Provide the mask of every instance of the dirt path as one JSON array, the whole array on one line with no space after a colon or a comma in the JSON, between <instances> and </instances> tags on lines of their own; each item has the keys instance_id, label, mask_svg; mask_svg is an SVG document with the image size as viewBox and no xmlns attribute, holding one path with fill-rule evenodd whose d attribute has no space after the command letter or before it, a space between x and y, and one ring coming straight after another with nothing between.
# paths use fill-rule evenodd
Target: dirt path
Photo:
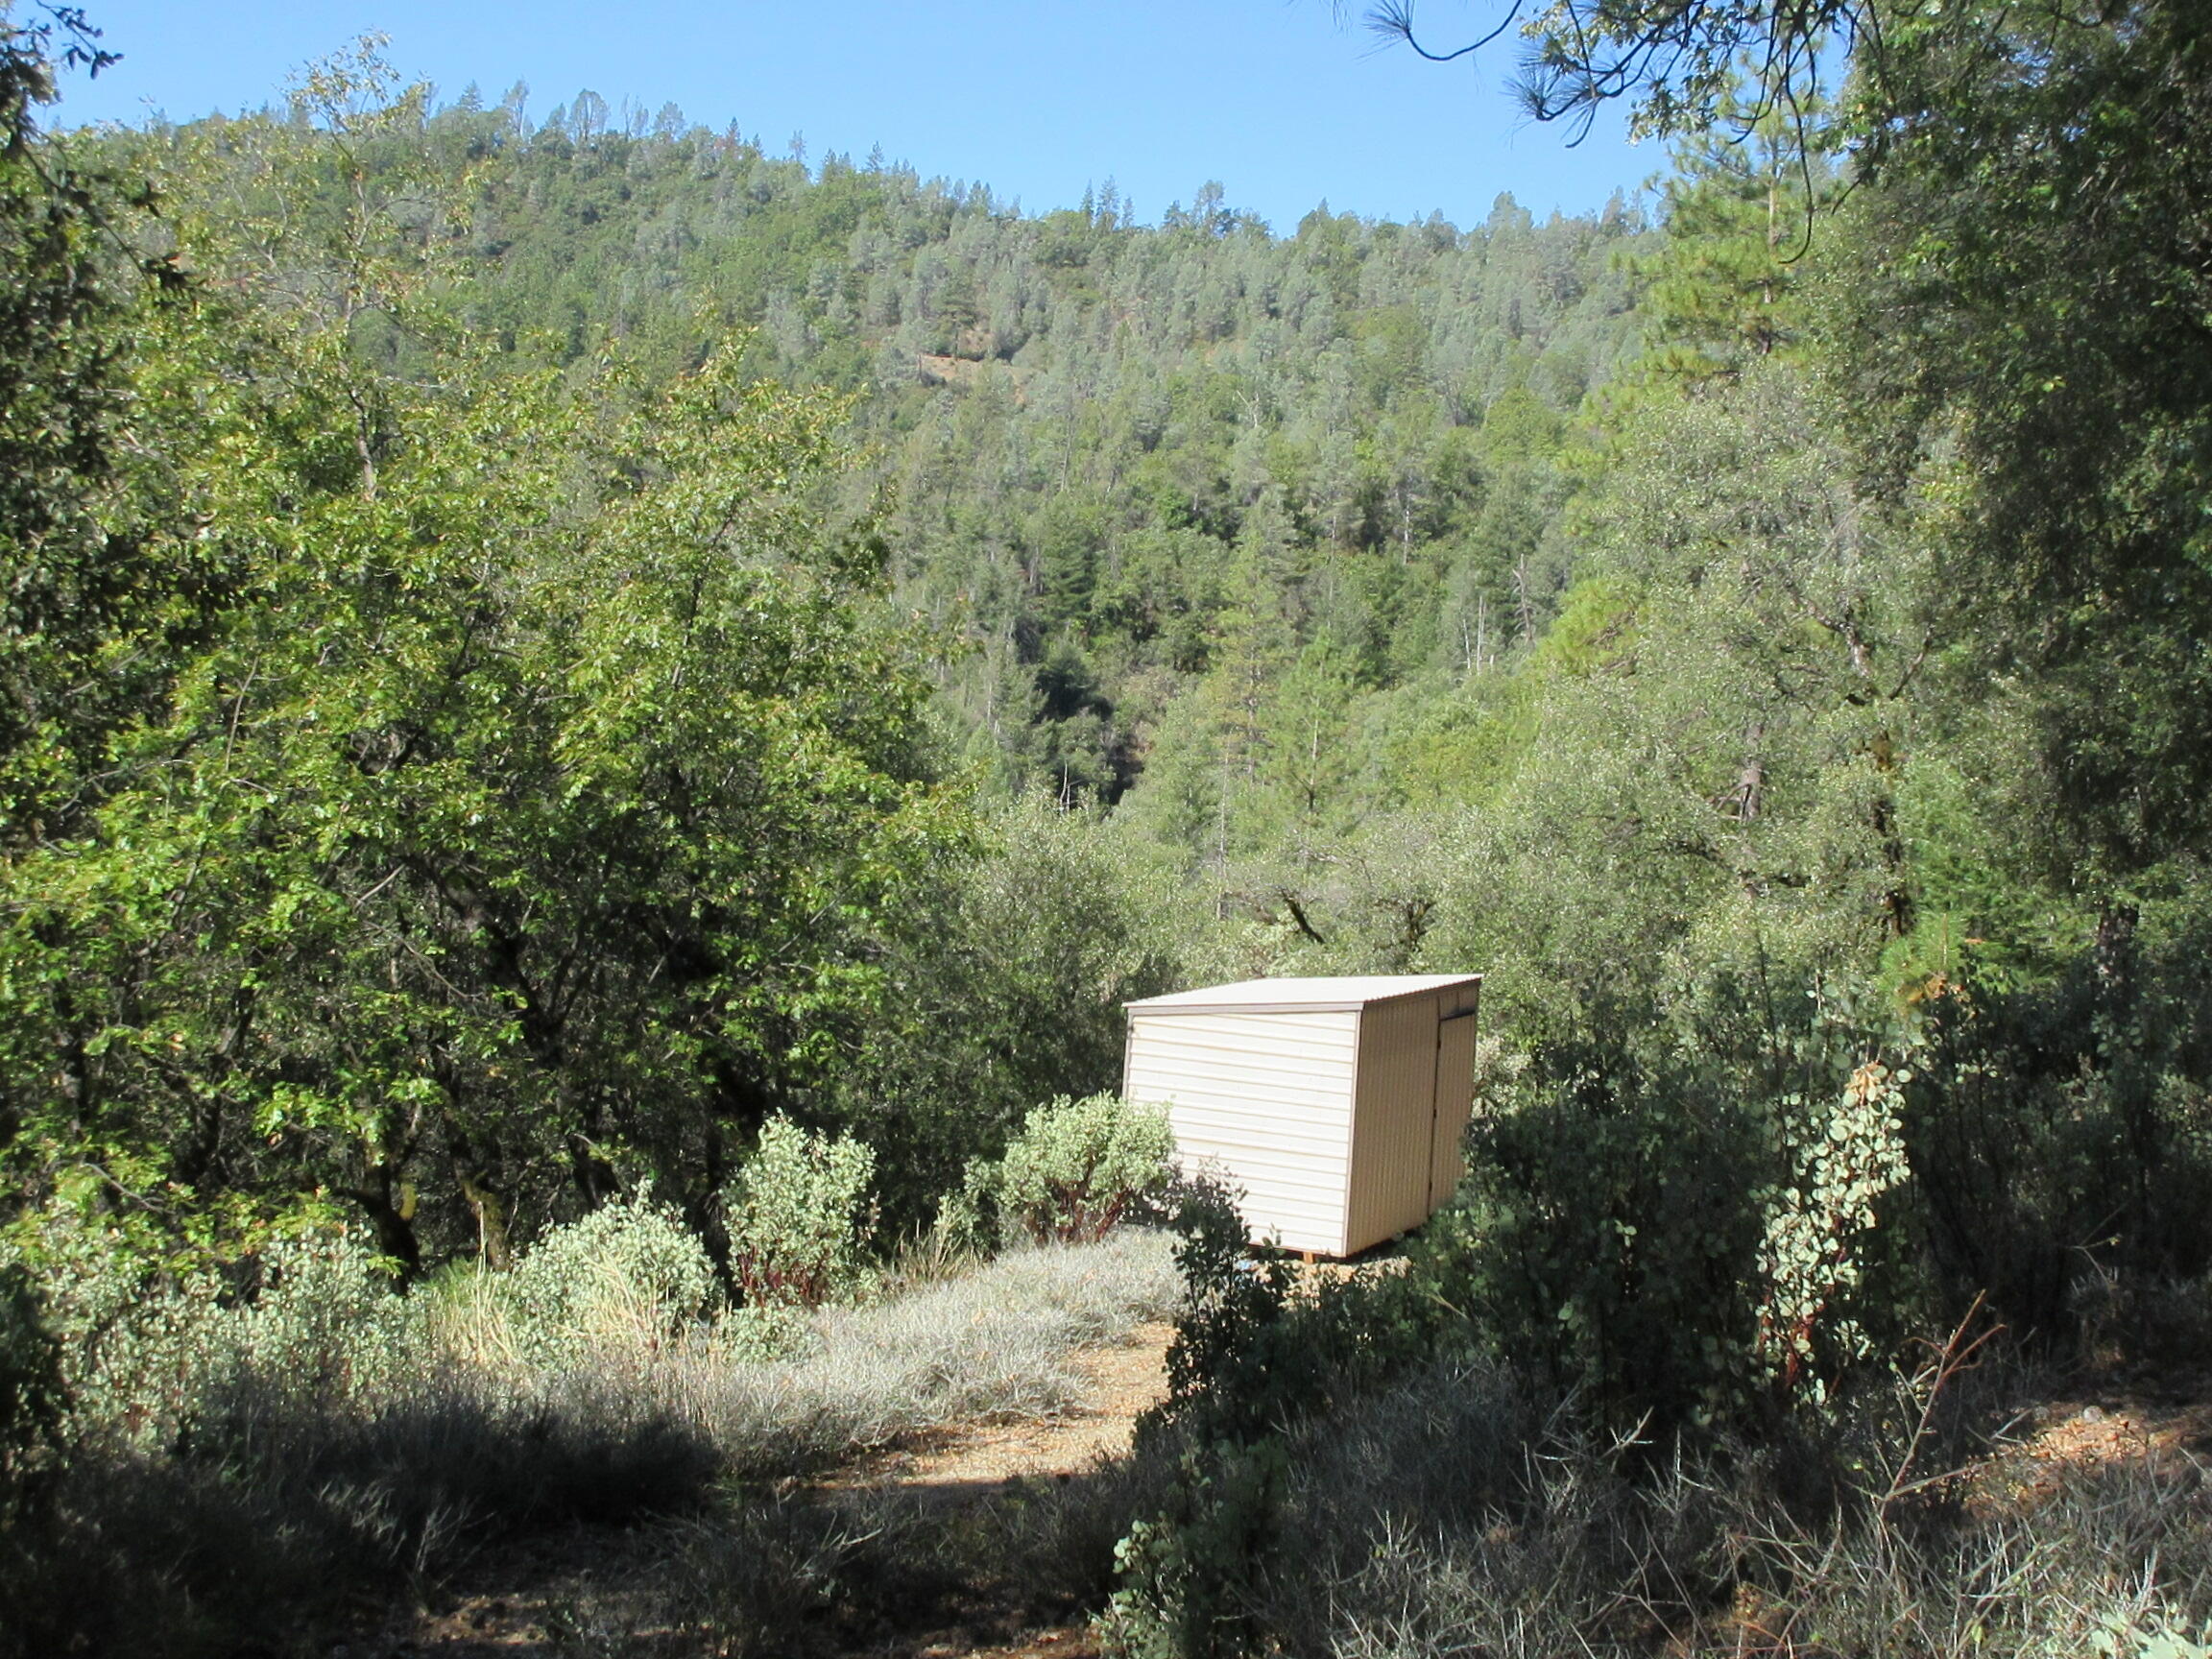
<instances>
[{"instance_id":1,"label":"dirt path","mask_svg":"<svg viewBox=\"0 0 2212 1659\"><path fill-rule=\"evenodd\" d=\"M379 1632L328 1649L331 1659L560 1659L578 1654L691 1655L721 1650L671 1626L661 1613L669 1562L656 1553L653 1533L625 1527L578 1528L564 1534L535 1537L490 1554L430 1599L432 1605L397 1614ZM1139 1325L1120 1344L1076 1352L1070 1365L1084 1383L1076 1408L1048 1420L964 1425L857 1463L791 1495L837 1504L842 1497L908 1492L922 1503L985 1504L1036 1479L1070 1479L1128 1449L1136 1417L1166 1395L1165 1357L1173 1329L1163 1321ZM854 1647L855 1659L1094 1659L1096 1646L1083 1626L1026 1629L1012 1645L981 1646L954 1630Z\"/></svg>"},{"instance_id":2,"label":"dirt path","mask_svg":"<svg viewBox=\"0 0 2212 1659\"><path fill-rule=\"evenodd\" d=\"M1087 1384L1075 1411L1043 1421L961 1425L928 1440L852 1468L824 1484L833 1503L839 1492L908 1491L926 1502L981 1506L1034 1480L1074 1479L1105 1458L1127 1454L1137 1417L1166 1396L1166 1354L1174 1330L1166 1321L1139 1325L1121 1345L1083 1351L1071 1357L1071 1367ZM1098 1647L1087 1624L1031 1626L1010 1643L980 1645L964 1633L950 1631L856 1650L850 1659L1097 1659Z\"/></svg>"},{"instance_id":3,"label":"dirt path","mask_svg":"<svg viewBox=\"0 0 2212 1659\"><path fill-rule=\"evenodd\" d=\"M972 1488L1015 1480L1082 1473L1100 1457L1126 1454L1136 1417L1166 1396L1165 1360L1173 1327L1166 1322L1150 1322L1137 1327L1120 1346L1080 1351L1070 1364L1085 1384L1078 1409L1057 1418L999 1424L967 1424L843 1471L824 1484L831 1489L920 1486Z\"/></svg>"}]
</instances>

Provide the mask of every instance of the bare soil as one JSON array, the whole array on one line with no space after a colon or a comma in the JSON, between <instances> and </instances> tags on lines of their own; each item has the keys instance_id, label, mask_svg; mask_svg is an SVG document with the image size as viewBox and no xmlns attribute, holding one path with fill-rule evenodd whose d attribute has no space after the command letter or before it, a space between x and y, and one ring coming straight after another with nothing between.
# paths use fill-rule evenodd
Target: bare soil
<instances>
[{"instance_id":1,"label":"bare soil","mask_svg":"<svg viewBox=\"0 0 2212 1659\"><path fill-rule=\"evenodd\" d=\"M2067 1479L2104 1466L2138 1460L2186 1458L2212 1465L2212 1376L2114 1382L2109 1385L2044 1402L2024 1414L2014 1432L2013 1444L1984 1466L1977 1480L1976 1502L2033 1505L2054 1495Z\"/></svg>"},{"instance_id":2,"label":"bare soil","mask_svg":"<svg viewBox=\"0 0 2212 1659\"><path fill-rule=\"evenodd\" d=\"M1166 1396L1165 1358L1173 1329L1166 1321L1140 1325L1122 1346L1084 1351L1073 1358L1073 1368L1087 1384L1077 1410L1055 1418L962 1425L843 1470L823 1483L830 1490L863 1486L970 1488L1080 1473L1101 1458L1125 1455L1137 1416Z\"/></svg>"}]
</instances>

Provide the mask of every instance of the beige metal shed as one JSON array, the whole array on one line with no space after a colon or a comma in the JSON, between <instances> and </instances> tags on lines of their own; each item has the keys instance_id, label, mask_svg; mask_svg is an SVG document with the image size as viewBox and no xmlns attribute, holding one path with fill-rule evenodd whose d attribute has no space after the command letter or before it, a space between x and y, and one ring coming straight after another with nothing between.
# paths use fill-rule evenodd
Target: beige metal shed
<instances>
[{"instance_id":1,"label":"beige metal shed","mask_svg":"<svg viewBox=\"0 0 2212 1659\"><path fill-rule=\"evenodd\" d=\"M1470 1111L1479 975L1373 975L1251 980L1129 1002L1123 1094L1134 1102L1166 1103L1185 1166L1211 1166L1244 1192L1240 1207L1253 1238L1313 1254L1349 1256L1424 1222L1454 1190L1462 1173L1459 1147Z\"/></svg>"}]
</instances>

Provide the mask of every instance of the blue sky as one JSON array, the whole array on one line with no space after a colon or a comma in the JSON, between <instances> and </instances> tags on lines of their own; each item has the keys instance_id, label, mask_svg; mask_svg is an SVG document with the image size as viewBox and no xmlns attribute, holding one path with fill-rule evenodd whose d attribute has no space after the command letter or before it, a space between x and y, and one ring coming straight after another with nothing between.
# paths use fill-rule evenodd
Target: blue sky
<instances>
[{"instance_id":1,"label":"blue sky","mask_svg":"<svg viewBox=\"0 0 2212 1659\"><path fill-rule=\"evenodd\" d=\"M1504 190L1537 213L1598 209L1616 187L1632 192L1664 162L1656 147L1626 145L1616 120L1572 150L1561 131L1528 125L1506 97L1511 40L1469 62L1437 67L1378 42L1322 0L820 0L809 6L754 0L649 0L626 7L546 0L86 0L88 12L125 60L93 83L72 79L60 111L62 121L177 119L260 106L295 68L372 30L388 35L394 66L456 97L470 81L493 103L518 79L539 120L588 86L618 108L626 98L720 128L731 120L779 153L799 133L814 158L832 149L863 158L874 146L927 175L980 181L1032 212L1076 204L1087 186L1113 178L1146 221L1217 179L1228 202L1287 230L1315 204L1401 220L1439 209L1461 226L1479 222ZM1480 0L1428 0L1423 22L1443 38L1482 16Z\"/></svg>"}]
</instances>

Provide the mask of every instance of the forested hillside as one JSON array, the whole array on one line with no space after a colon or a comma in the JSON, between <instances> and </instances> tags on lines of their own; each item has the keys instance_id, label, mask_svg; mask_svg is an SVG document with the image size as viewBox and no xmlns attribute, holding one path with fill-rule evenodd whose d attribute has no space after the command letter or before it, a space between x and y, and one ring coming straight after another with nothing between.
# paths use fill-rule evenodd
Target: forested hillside
<instances>
[{"instance_id":1,"label":"forested hillside","mask_svg":"<svg viewBox=\"0 0 2212 1659\"><path fill-rule=\"evenodd\" d=\"M2212 147L2205 24L2175 0L2024 23L2009 10L1578 8L1569 0L1529 70L1551 113L1638 89L1673 148L1650 204L1538 223L1505 197L1474 228L1330 212L1269 228L1205 188L1146 225L1106 185L1078 206L1031 211L879 161L770 156L743 136L576 98L545 119L399 84L368 45L312 68L262 115L53 135L38 130L58 55L96 51L68 14L5 34L0 387L0 1526L36 1640L63 1641L83 1584L133 1586L210 1652L266 1615L128 1495L141 1478L248 1538L361 1538L368 1577L431 1572L451 1534L652 1506L661 1456L692 1504L718 1479L806 1462L731 1428L734 1383L823 1338L797 1313L1157 1196L1158 1157L1097 1093L1118 1081L1124 999L1205 981L1291 973L1480 972L1486 978L1466 1183L1393 1272L1313 1297L1188 1193L1174 1393L1088 1522L1051 1533L1070 1598L1124 1655L1494 1651L1536 1606L1547 1651L2014 1652L2193 1653L2203 1628L2212 1521L2194 1486L2074 1550L1965 1497L1974 1406L1939 1402L1985 1339L2045 1366L2200 1360L2212 1244ZM2055 1574L2024 1604L1985 1587L2016 1550ZM1830 29L1886 45L1822 96ZM467 1379L431 1406L373 1353ZM429 1422L467 1421L469 1456L443 1462ZM565 1473L502 1485L552 1436ZM1924 1609L1982 1606L1970 1639Z\"/></svg>"},{"instance_id":2,"label":"forested hillside","mask_svg":"<svg viewBox=\"0 0 2212 1659\"><path fill-rule=\"evenodd\" d=\"M1647 325L1631 311L1652 238L1634 209L1536 225L1505 197L1482 228L1374 223L1319 209L1283 236L1225 207L1214 185L1153 228L1124 224L1112 187L1080 208L1023 218L971 188L831 157L813 170L705 130L609 132L587 97L533 133L514 113L450 108L427 119L423 137L449 180L477 156L468 202L468 285L455 309L528 356L565 363L613 349L652 378L674 373L728 329L749 328L747 369L853 396L860 456L846 499L880 501L895 604L921 620L951 741L998 794L1112 807L1144 776L1130 814L1187 863L1208 867L1207 907L1294 928L1278 864L1285 848L1329 846L1397 814L1477 800L1502 765L1498 678L1546 632L1576 572L1559 516L1596 451L1601 389ZM1407 894L1367 949L1403 958L1419 944L1421 897Z\"/></svg>"},{"instance_id":3,"label":"forested hillside","mask_svg":"<svg viewBox=\"0 0 2212 1659\"><path fill-rule=\"evenodd\" d=\"M415 180L439 193L452 316L519 360L570 366L612 351L648 382L665 381L741 328L745 371L853 396L863 455L854 493L888 490L887 541L898 602L922 613L939 645L948 709L1005 787L1112 805L1137 777L1169 705L1203 683L1217 707L1237 673L1272 682L1301 663L1325 700L1423 681L1434 689L1487 671L1543 630L1573 572L1556 520L1575 418L1637 338L1635 252L1649 236L1632 209L1539 226L1504 196L1481 228L1377 223L1318 208L1288 235L1229 210L1211 184L1156 228L1126 224L1112 185L1080 208L1025 217L974 187L831 156L815 168L662 114L615 132L589 93L533 129L516 93L496 111L468 96L363 152L373 180L401 196ZM156 172L190 155L226 173L254 173L272 135L247 122L176 134L133 162ZM1272 708L1241 722L1261 818L1292 785L1255 757L1288 746ZM1218 708L1173 724L1173 753L1219 747ZM1388 771L1338 754L1334 763L1388 789Z\"/></svg>"},{"instance_id":4,"label":"forested hillside","mask_svg":"<svg viewBox=\"0 0 2212 1659\"><path fill-rule=\"evenodd\" d=\"M1225 210L1212 186L1155 228L1123 224L1115 198L1037 218L899 169L778 159L706 129L609 132L589 98L539 128L469 99L441 109L361 55L318 70L286 114L79 137L80 166L152 182L159 207L130 227L176 292L156 305L148 417L222 429L209 386L238 387L239 442L259 445L322 409L351 409L327 441L302 431L253 497L270 552L236 551L210 579L297 628L315 669L289 681L244 640L202 661L225 767L264 729L245 709L290 685L301 718L325 718L342 648L383 637L363 674L394 672L387 593L354 598L336 570L311 580L282 553L319 495L433 537L400 600L430 664L453 651L460 705L379 711L360 737L403 772L430 730L443 765L495 731L502 744L406 807L394 848L454 813L480 834L529 788L577 788L575 717L637 790L656 775L629 747L657 718L580 616L547 635L541 603L586 604L598 555L552 549L602 536L614 510L669 533L639 486L795 490L781 523L844 549L806 556L850 606L830 637L803 611L808 673L868 688L880 778L934 779L933 834L980 836L965 868L936 855L866 873L830 841L834 900L793 945L831 979L794 1003L782 957L745 992L746 1026L708 1067L723 1102L695 1118L675 1072L649 1083L631 1046L674 1010L598 981L580 995L610 1026L587 1040L554 978L629 906L675 903L650 844L628 845L637 889L513 901L565 937L486 939L484 881L555 881L585 844L633 827L557 819L462 876L376 852L338 884L349 912L422 879L407 926L493 949L478 987L435 986L430 1048L369 1063L371 1095L422 1063L444 1080L358 1148L292 1160L324 1138L332 1077L274 1035L268 990L251 996L275 1070L201 1097L189 1182L345 1192L413 1262L421 1224L502 1238L600 1196L637 1154L707 1223L731 1157L772 1109L876 1124L901 1218L926 1219L936 1191L1037 1097L1112 1083L1120 998L1195 971L1262 971L1324 947L1344 962L1412 965L1431 926L1437 866L1399 855L1433 836L1435 815L1497 791L1527 735L1520 679L1579 574L1562 514L1594 474L1606 376L1641 341L1632 301L1653 236L1630 211L1536 225L1507 200L1476 230L1314 213L1289 236ZM703 801L680 781L661 827L711 890L828 806ZM554 1077L582 1063L597 1079L549 1116L497 1083L486 1117L458 1099L507 1072L485 1026L464 1089L447 1026L456 994L483 1019L548 1002L513 1032ZM144 479L217 527L250 471L245 451L219 446L196 480ZM552 716L540 763L480 711L583 694L605 672L606 713ZM242 988L199 985L207 1042L227 1054ZM137 1152L170 1178L168 1112L155 1088ZM723 719L725 707L680 668L689 690L667 717ZM473 444L493 494L460 498L454 467ZM265 870L251 903L295 903ZM510 547L449 569L445 546ZM704 671L747 673L702 637ZM526 666L513 652L558 636L557 654ZM620 1042L625 1059L583 1060L593 1041ZM726 989L682 994L696 1020ZM226 1152L250 1132L280 1155Z\"/></svg>"}]
</instances>

